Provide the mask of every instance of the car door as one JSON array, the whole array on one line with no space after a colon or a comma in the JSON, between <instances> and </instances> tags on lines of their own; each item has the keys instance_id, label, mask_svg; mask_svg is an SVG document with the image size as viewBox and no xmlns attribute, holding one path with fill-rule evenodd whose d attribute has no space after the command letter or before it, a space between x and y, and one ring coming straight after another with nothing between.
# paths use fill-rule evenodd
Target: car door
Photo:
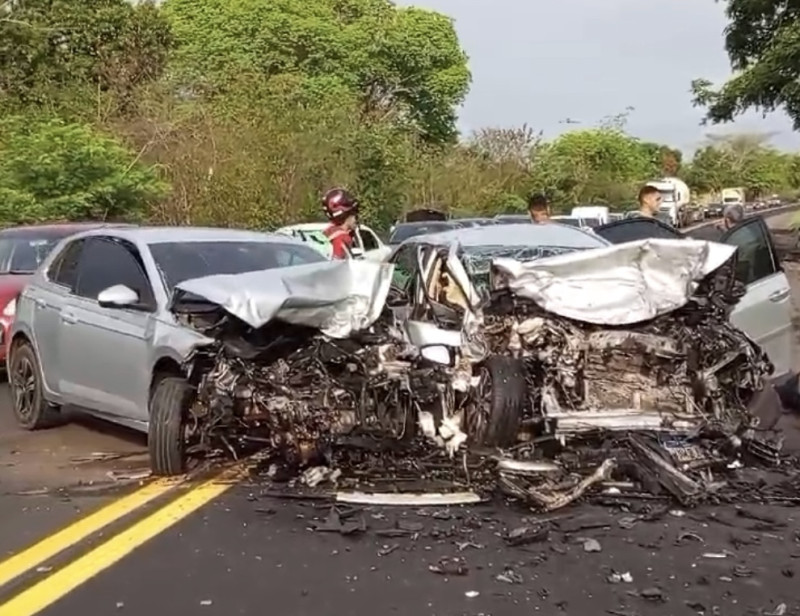
<instances>
[{"instance_id":1,"label":"car door","mask_svg":"<svg viewBox=\"0 0 800 616\"><path fill-rule=\"evenodd\" d=\"M62 308L59 347L61 374L60 388L66 400L110 417L126 421L147 421L147 409L138 405L142 392L149 386L148 351L154 320L155 302L152 287L137 249L133 244L111 236L93 236L87 240L79 261L75 291ZM98 293L120 283L139 293L140 303L133 307L116 307L102 306L97 302Z\"/></svg>"},{"instance_id":2,"label":"car door","mask_svg":"<svg viewBox=\"0 0 800 616\"><path fill-rule=\"evenodd\" d=\"M766 351L775 367L775 377L781 376L791 371L793 338L792 323L791 291L788 280L780 265L768 228L761 217L753 217L746 220L723 234L722 241L737 246L737 278L747 285L746 293L734 310L731 316L732 323L744 331Z\"/></svg>"},{"instance_id":3,"label":"car door","mask_svg":"<svg viewBox=\"0 0 800 616\"><path fill-rule=\"evenodd\" d=\"M60 371L59 334L61 323L60 316L62 307L74 290L76 279L78 262L84 243L84 239L77 239L68 243L54 259L45 273L43 284L28 286L24 292L33 301L32 330L45 386L48 391L60 396L59 384L60 380Z\"/></svg>"}]
</instances>

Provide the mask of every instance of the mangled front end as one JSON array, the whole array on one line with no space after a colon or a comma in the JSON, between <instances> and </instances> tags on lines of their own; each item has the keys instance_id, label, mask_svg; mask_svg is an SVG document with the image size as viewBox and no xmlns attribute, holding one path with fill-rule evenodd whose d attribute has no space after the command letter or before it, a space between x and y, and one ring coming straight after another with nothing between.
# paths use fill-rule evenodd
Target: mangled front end
<instances>
[{"instance_id":1,"label":"mangled front end","mask_svg":"<svg viewBox=\"0 0 800 616\"><path fill-rule=\"evenodd\" d=\"M215 276L181 283L172 306L181 320L217 342L199 350L193 359L196 396L190 412L196 450L226 449L235 456L253 447L273 451L291 466L302 466L330 458L333 441L379 438L402 441L416 434L419 408L434 406L451 379L446 367L434 364L419 365L417 349L409 346L385 309L393 265L351 260L226 276Z\"/></svg>"},{"instance_id":2,"label":"mangled front end","mask_svg":"<svg viewBox=\"0 0 800 616\"><path fill-rule=\"evenodd\" d=\"M529 263L501 260L494 262L494 298L485 312L485 329L491 350L524 360L529 384L530 414L525 421L528 442L516 451L514 460L500 460L501 487L508 493L525 499L544 509L554 509L574 500L598 483L611 490L669 493L683 502L693 502L718 485L715 472L748 455L773 460L776 451L755 437L756 422L748 408L764 386L773 369L764 353L748 336L730 324L729 315L744 290L734 279L733 247L687 240L647 240Z\"/></svg>"}]
</instances>

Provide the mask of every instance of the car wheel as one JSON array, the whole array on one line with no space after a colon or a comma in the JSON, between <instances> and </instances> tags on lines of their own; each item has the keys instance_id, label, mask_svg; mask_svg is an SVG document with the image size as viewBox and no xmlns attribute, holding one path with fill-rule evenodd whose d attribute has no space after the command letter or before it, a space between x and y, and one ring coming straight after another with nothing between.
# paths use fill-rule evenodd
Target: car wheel
<instances>
[{"instance_id":1,"label":"car wheel","mask_svg":"<svg viewBox=\"0 0 800 616\"><path fill-rule=\"evenodd\" d=\"M44 397L40 366L34 350L29 343L25 342L15 346L12 350L8 365L8 378L14 414L19 424L27 430L36 430L49 428L61 423L62 418L59 407L48 402Z\"/></svg>"},{"instance_id":2,"label":"car wheel","mask_svg":"<svg viewBox=\"0 0 800 616\"><path fill-rule=\"evenodd\" d=\"M191 397L192 389L185 379L181 377L166 376L160 379L155 386L151 395L148 437L148 445L152 474L163 476L183 475L186 469L186 444L185 419Z\"/></svg>"},{"instance_id":3,"label":"car wheel","mask_svg":"<svg viewBox=\"0 0 800 616\"><path fill-rule=\"evenodd\" d=\"M520 360L506 356L492 355L480 366L478 393L476 397L477 407L471 421L467 422L475 444L488 447L509 447L516 443L524 412L528 402L528 389L526 380L524 363Z\"/></svg>"}]
</instances>

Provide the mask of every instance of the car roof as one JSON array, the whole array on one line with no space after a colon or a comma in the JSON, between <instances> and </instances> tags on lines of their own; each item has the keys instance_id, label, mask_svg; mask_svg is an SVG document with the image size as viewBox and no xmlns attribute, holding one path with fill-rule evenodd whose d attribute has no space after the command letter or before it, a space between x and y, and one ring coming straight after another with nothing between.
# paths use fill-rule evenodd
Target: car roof
<instances>
[{"instance_id":1,"label":"car roof","mask_svg":"<svg viewBox=\"0 0 800 616\"><path fill-rule=\"evenodd\" d=\"M288 231L293 231L293 230L310 232L319 231L324 231L332 223L328 222L308 222L304 223L300 223L283 226L278 229ZM365 228L371 230L367 225L359 223L359 227Z\"/></svg>"},{"instance_id":2,"label":"car roof","mask_svg":"<svg viewBox=\"0 0 800 616\"><path fill-rule=\"evenodd\" d=\"M283 234L228 228L177 226L171 227L144 226L140 227L125 227L94 229L80 234L80 238L101 235L110 235L135 242L140 242L148 244L156 244L178 242L229 241L248 241L296 244L303 243L291 237Z\"/></svg>"},{"instance_id":3,"label":"car roof","mask_svg":"<svg viewBox=\"0 0 800 616\"><path fill-rule=\"evenodd\" d=\"M603 238L578 228L556 223L538 224L524 223L522 224L507 224L457 229L416 236L406 239L403 244L417 243L438 245L456 242L464 246L486 246L497 245L520 246L554 246L574 248L594 248L610 245Z\"/></svg>"},{"instance_id":4,"label":"car roof","mask_svg":"<svg viewBox=\"0 0 800 616\"><path fill-rule=\"evenodd\" d=\"M71 222L69 223L56 223L27 225L23 225L5 228L0 230L0 237L14 237L27 238L50 237L65 237L73 234L96 229L119 228L125 228L134 227L134 225L123 223L79 222Z\"/></svg>"},{"instance_id":5,"label":"car roof","mask_svg":"<svg viewBox=\"0 0 800 616\"><path fill-rule=\"evenodd\" d=\"M462 220L468 220L466 219L450 219L446 220L433 220L419 221L403 222L399 222L394 225L394 228L407 227L414 227L434 225L447 226L452 226L461 221Z\"/></svg>"}]
</instances>

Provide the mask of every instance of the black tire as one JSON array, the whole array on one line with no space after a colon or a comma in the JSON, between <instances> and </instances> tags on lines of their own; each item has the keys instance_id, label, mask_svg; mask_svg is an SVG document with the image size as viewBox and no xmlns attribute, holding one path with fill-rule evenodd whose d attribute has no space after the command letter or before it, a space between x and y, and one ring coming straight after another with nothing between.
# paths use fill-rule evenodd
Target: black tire
<instances>
[{"instance_id":1,"label":"black tire","mask_svg":"<svg viewBox=\"0 0 800 616\"><path fill-rule=\"evenodd\" d=\"M524 364L521 360L499 355L492 355L481 366L481 377L484 381L484 388L488 395L488 415L485 426L478 438L478 444L488 447L508 447L516 444L525 409L528 403L528 393Z\"/></svg>"},{"instance_id":2,"label":"black tire","mask_svg":"<svg viewBox=\"0 0 800 616\"><path fill-rule=\"evenodd\" d=\"M12 348L8 364L8 378L14 415L20 426L27 430L38 430L50 428L62 423L62 417L59 406L51 404L45 399L39 362L35 352L29 342L22 342Z\"/></svg>"},{"instance_id":3,"label":"black tire","mask_svg":"<svg viewBox=\"0 0 800 616\"><path fill-rule=\"evenodd\" d=\"M183 377L167 376L162 378L155 384L150 401L148 445L152 474L160 476L171 476L183 474L186 469L186 450L185 419L191 398L192 388Z\"/></svg>"}]
</instances>

